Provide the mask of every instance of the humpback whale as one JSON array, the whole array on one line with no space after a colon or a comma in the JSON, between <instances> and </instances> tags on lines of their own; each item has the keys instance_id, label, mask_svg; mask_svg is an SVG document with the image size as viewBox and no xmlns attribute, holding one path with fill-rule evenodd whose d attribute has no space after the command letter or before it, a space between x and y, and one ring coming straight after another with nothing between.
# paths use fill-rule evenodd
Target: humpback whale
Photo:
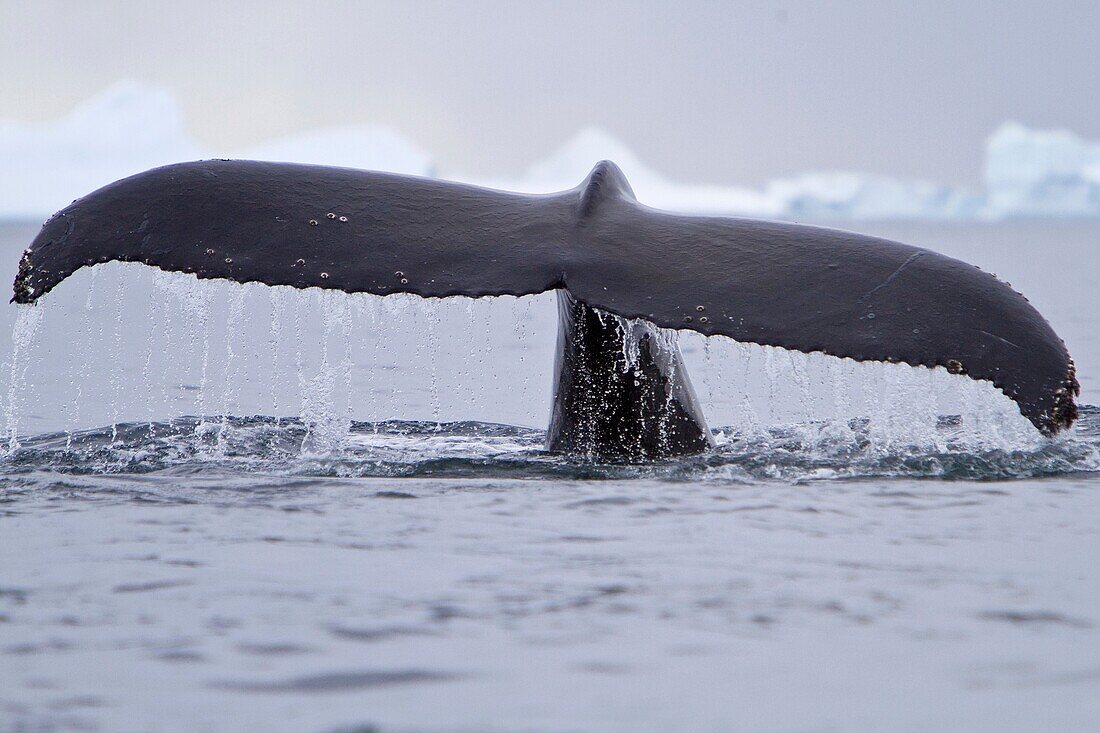
<instances>
[{"instance_id":1,"label":"humpback whale","mask_svg":"<svg viewBox=\"0 0 1100 733\"><path fill-rule=\"evenodd\" d=\"M651 459L703 451L714 444L676 344L665 329L687 329L753 343L853 359L945 368L951 372L994 383L1042 434L1053 435L1073 424L1079 388L1072 359L1058 335L1023 295L977 267L925 249L835 229L741 218L679 215L639 204L619 167L601 161L578 187L555 194L526 195L431 179L345 168L248 161L212 160L168 165L115 182L78 200L49 219L20 260L12 301L31 304L81 267L112 261L136 262L197 277L378 294L409 293L425 297L523 295L557 290L559 321L554 394L547 440L548 449L591 458Z\"/></svg>"}]
</instances>

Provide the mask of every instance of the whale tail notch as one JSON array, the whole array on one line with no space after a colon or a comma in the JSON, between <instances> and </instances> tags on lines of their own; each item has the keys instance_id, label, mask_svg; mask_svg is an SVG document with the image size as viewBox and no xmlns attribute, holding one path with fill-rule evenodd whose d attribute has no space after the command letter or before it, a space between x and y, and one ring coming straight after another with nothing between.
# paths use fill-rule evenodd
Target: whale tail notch
<instances>
[{"instance_id":1,"label":"whale tail notch","mask_svg":"<svg viewBox=\"0 0 1100 733\"><path fill-rule=\"evenodd\" d=\"M212 160L166 166L113 183L86 196L51 217L22 258L14 286L14 302L32 303L81 267L112 261L137 262L198 277L387 295L402 292L428 297L522 295L563 288L578 303L627 318L640 318L663 328L687 329L753 343L856 359L943 368L997 385L1041 432L1050 436L1073 424L1079 390L1072 359L1053 329L1020 293L974 266L925 249L834 229L737 218L678 215L640 205L619 168L602 161L578 188L547 195L524 195L437 180L342 168L247 161Z\"/></svg>"}]
</instances>

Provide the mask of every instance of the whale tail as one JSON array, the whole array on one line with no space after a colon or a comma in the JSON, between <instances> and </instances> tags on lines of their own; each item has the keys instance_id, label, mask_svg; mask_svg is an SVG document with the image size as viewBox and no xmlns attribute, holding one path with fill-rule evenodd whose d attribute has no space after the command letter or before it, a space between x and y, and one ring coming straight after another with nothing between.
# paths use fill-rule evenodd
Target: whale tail
<instances>
[{"instance_id":1,"label":"whale tail","mask_svg":"<svg viewBox=\"0 0 1100 733\"><path fill-rule=\"evenodd\" d=\"M925 249L833 229L748 219L677 215L638 204L622 172L612 162L600 162L580 187L554 194L524 195L429 179L341 168L244 161L202 161L159 168L107 185L52 216L21 259L12 300L30 304L81 267L114 260L134 262L208 278L379 294L411 293L425 297L523 295L559 289L581 306L670 329L688 329L748 342L855 359L938 367L997 385L1041 432L1050 436L1074 423L1079 389L1070 355L1051 327L1020 293L974 266Z\"/></svg>"}]
</instances>

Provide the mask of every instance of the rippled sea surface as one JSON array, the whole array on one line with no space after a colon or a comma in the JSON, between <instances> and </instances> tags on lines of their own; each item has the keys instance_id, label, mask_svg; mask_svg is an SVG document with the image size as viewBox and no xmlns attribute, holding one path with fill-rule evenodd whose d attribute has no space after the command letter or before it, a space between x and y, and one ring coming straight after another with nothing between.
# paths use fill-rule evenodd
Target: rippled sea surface
<instances>
[{"instance_id":1,"label":"rippled sea surface","mask_svg":"<svg viewBox=\"0 0 1100 733\"><path fill-rule=\"evenodd\" d=\"M18 349L5 345L2 400L8 446L0 459L0 731L584 731L1097 730L1100 722L1100 409L1084 407L1078 428L1052 442L1034 435L1002 397L945 373L791 357L778 351L681 341L689 368L721 446L711 454L647 465L593 464L542 451L554 337L552 303L381 304L216 285L209 292L127 267L78 274L32 314L8 310ZM1086 404L1100 403L1098 226L1019 223L982 226L867 225L863 230L933 247L999 272L1047 315L1078 360ZM0 252L9 272L35 226L0 226Z\"/></svg>"}]
</instances>

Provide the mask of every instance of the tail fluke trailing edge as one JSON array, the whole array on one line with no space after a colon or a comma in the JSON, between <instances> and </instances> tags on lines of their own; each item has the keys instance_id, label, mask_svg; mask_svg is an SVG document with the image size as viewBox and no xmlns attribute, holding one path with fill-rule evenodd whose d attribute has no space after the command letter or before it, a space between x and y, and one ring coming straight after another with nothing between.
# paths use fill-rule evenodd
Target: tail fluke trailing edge
<instances>
[{"instance_id":1,"label":"tail fluke trailing edge","mask_svg":"<svg viewBox=\"0 0 1100 733\"><path fill-rule=\"evenodd\" d=\"M1051 435L1073 424L1079 390L1070 354L1044 318L1013 288L973 266L928 250L838 230L745 219L677 215L639 205L617 166L603 161L577 189L549 195L523 195L440 181L350 169L244 161L205 161L158 168L115 183L71 204L48 221L21 260L13 301L31 303L81 267L114 260L135 262L209 278L380 294L407 292L427 297L525 295L563 287L581 303L629 318L641 317L659 326L727 336L742 341L857 359L938 367L996 384L1041 432Z\"/></svg>"}]
</instances>

